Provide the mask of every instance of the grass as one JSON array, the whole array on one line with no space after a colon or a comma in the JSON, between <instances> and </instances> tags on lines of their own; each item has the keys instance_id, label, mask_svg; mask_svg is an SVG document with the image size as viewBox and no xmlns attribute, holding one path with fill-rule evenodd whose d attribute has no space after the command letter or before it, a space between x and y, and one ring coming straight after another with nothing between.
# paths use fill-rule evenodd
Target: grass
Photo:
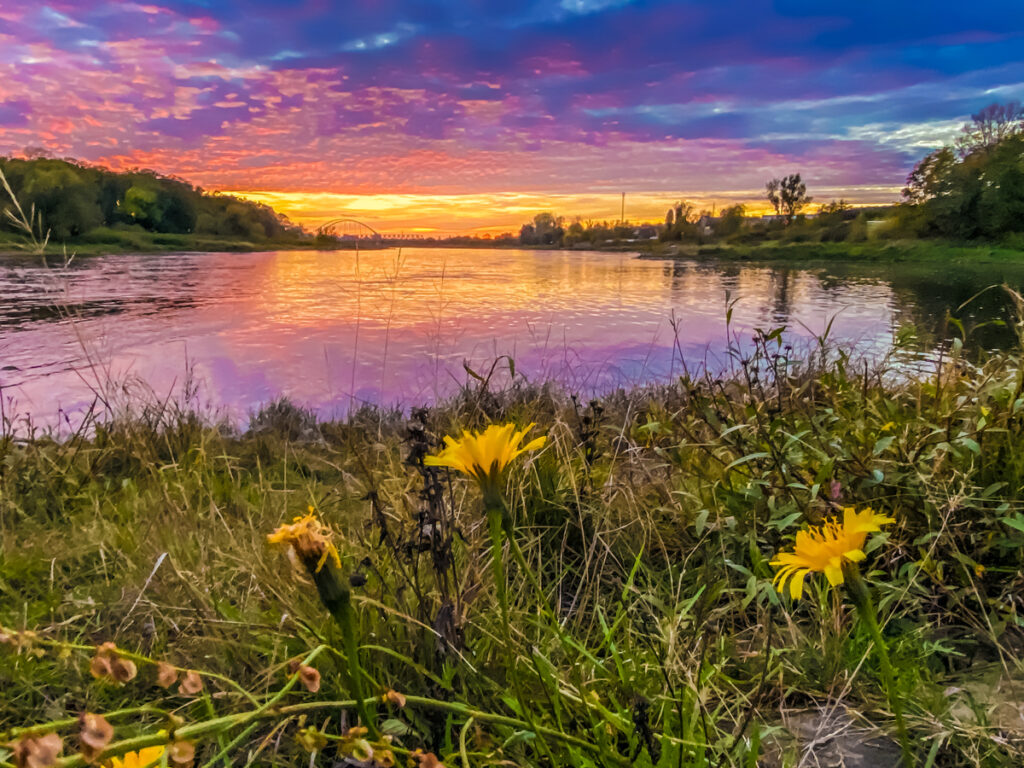
<instances>
[{"instance_id":1,"label":"grass","mask_svg":"<svg viewBox=\"0 0 1024 768\"><path fill-rule=\"evenodd\" d=\"M689 258L701 260L755 262L786 262L794 265L844 262L873 263L940 263L947 265L986 263L1024 263L1024 248L1019 241L959 243L942 240L909 239L905 240L872 240L858 243L846 242L793 242L769 241L757 243L683 244L656 243L640 257L657 259L668 258Z\"/></svg>"},{"instance_id":2,"label":"grass","mask_svg":"<svg viewBox=\"0 0 1024 768\"><path fill-rule=\"evenodd\" d=\"M1003 353L979 363L948 355L931 373L907 377L896 358L871 368L825 347L810 360L793 361L778 334L764 333L726 377L685 378L662 387L615 392L585 405L553 385L466 389L457 399L410 415L366 409L341 422L321 423L285 402L268 407L244 434L175 408L150 406L62 442L6 429L0 447L0 745L52 730L64 736L63 766L84 765L75 737L79 712L107 713L118 751L175 740L195 743L197 765L388 765L433 765L418 749L451 766L808 766L839 743L878 740L895 762L894 726L869 633L854 620L854 608L818 576L798 603L773 591L769 561L801 529L848 505L873 507L898 519L870 552L864 570L878 606L918 763L923 766L1017 766L1024 760L1020 671L1024 644L1024 452L1020 438L1024 406L1020 353ZM507 490L521 562L508 546L496 571L479 491L466 480L422 464L443 435L504 420L536 424L549 443L512 472ZM352 591L367 710L391 745L350 730L356 717L343 638L308 580L266 542L267 532L311 507L331 526ZM138 666L138 675L122 685L90 675L90 660L107 640ZM155 685L157 660L198 672L205 687L192 695ZM304 690L290 662L313 666L322 677L318 692ZM494 573L503 573L509 619L504 621ZM0 766L15 762L0 746Z\"/></svg>"}]
</instances>

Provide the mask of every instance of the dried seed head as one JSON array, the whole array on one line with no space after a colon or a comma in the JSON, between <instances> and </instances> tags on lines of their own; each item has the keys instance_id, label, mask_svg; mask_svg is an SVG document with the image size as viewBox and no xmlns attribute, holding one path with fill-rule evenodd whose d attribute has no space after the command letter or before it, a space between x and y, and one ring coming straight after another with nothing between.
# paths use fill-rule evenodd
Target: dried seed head
<instances>
[{"instance_id":1,"label":"dried seed head","mask_svg":"<svg viewBox=\"0 0 1024 768\"><path fill-rule=\"evenodd\" d=\"M81 752L88 762L94 761L110 742L113 738L114 730L110 723L101 715L90 713L84 713L79 717Z\"/></svg>"},{"instance_id":2,"label":"dried seed head","mask_svg":"<svg viewBox=\"0 0 1024 768\"><path fill-rule=\"evenodd\" d=\"M402 694L394 690L388 690L383 697L383 701L393 704L400 708L404 708L406 705L406 697Z\"/></svg>"},{"instance_id":3,"label":"dried seed head","mask_svg":"<svg viewBox=\"0 0 1024 768\"><path fill-rule=\"evenodd\" d=\"M421 749L417 749L410 754L407 763L410 768L446 768L442 763L433 752L423 753Z\"/></svg>"},{"instance_id":4,"label":"dried seed head","mask_svg":"<svg viewBox=\"0 0 1024 768\"><path fill-rule=\"evenodd\" d=\"M133 679L137 673L137 668L134 662L121 656L115 644L109 641L97 646L96 654L90 661L90 673L97 679L109 679L121 684L125 683Z\"/></svg>"},{"instance_id":5,"label":"dried seed head","mask_svg":"<svg viewBox=\"0 0 1024 768\"><path fill-rule=\"evenodd\" d=\"M203 689L203 682L199 674L192 670L187 670L184 674L179 685L179 693L186 695L198 695Z\"/></svg>"},{"instance_id":6,"label":"dried seed head","mask_svg":"<svg viewBox=\"0 0 1024 768\"><path fill-rule=\"evenodd\" d=\"M318 670L310 666L303 665L298 668L299 679L302 684L309 692L314 693L319 691L321 684L321 675Z\"/></svg>"},{"instance_id":7,"label":"dried seed head","mask_svg":"<svg viewBox=\"0 0 1024 768\"><path fill-rule=\"evenodd\" d=\"M195 747L191 742L185 741L178 741L171 744L168 750L168 757L171 764L177 768L189 768L195 760Z\"/></svg>"},{"instance_id":8,"label":"dried seed head","mask_svg":"<svg viewBox=\"0 0 1024 768\"><path fill-rule=\"evenodd\" d=\"M112 678L112 673L110 659L108 656L96 655L90 661L90 672L92 676L98 679L107 678Z\"/></svg>"},{"instance_id":9,"label":"dried seed head","mask_svg":"<svg viewBox=\"0 0 1024 768\"><path fill-rule=\"evenodd\" d=\"M124 684L135 678L137 674L137 668L134 662L128 659L116 657L111 660L110 665L111 675L116 682Z\"/></svg>"},{"instance_id":10,"label":"dried seed head","mask_svg":"<svg viewBox=\"0 0 1024 768\"><path fill-rule=\"evenodd\" d=\"M14 765L18 768L51 768L56 765L59 756L62 750L62 739L55 733L51 733L36 737L26 737L15 742L13 746L13 757Z\"/></svg>"},{"instance_id":11,"label":"dried seed head","mask_svg":"<svg viewBox=\"0 0 1024 768\"><path fill-rule=\"evenodd\" d=\"M164 662L160 662L157 667L157 677L156 681L157 685L165 689L170 687L177 681L178 673L175 667L168 663Z\"/></svg>"}]
</instances>

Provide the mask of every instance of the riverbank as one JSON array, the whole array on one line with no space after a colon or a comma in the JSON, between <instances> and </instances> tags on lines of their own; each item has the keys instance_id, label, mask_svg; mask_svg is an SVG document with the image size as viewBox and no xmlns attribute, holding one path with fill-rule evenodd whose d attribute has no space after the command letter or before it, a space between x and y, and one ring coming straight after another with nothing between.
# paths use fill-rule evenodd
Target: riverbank
<instances>
[{"instance_id":1,"label":"riverbank","mask_svg":"<svg viewBox=\"0 0 1024 768\"><path fill-rule=\"evenodd\" d=\"M795 266L839 262L882 264L910 262L977 263L1024 263L1024 248L1013 245L988 243L960 244L939 240L911 240L907 241L872 241L861 243L788 243L775 241L753 244L696 244L662 243L653 244L641 253L641 259L686 259L702 261L724 261L771 263L786 262Z\"/></svg>"},{"instance_id":2,"label":"riverbank","mask_svg":"<svg viewBox=\"0 0 1024 768\"><path fill-rule=\"evenodd\" d=\"M794 243L775 241L751 244L706 244L648 241L614 242L565 248L555 246L523 245L493 241L447 243L418 241L386 242L382 245L359 243L361 249L393 248L484 249L547 251L634 253L644 259L771 263L789 263L795 266L842 262L875 264L912 262L975 263L1024 263L1024 246L1007 243L956 243L940 240L877 241L858 243ZM124 253L237 252L258 252L284 250L353 250L357 245L352 242L324 243L308 238L252 241L226 237L168 234L103 229L65 243L49 243L45 254L56 256L73 253L81 256ZM7 240L0 239L0 257L23 256L29 253L18 238L11 236Z\"/></svg>"},{"instance_id":3,"label":"riverbank","mask_svg":"<svg viewBox=\"0 0 1024 768\"><path fill-rule=\"evenodd\" d=\"M312 749L355 765L436 764L416 749L455 765L796 765L807 751L850 754L871 744L874 757L896 755L890 695L902 701L919 764L1017 766L1024 758L1019 669L1024 657L1024 518L1020 356L1007 352L976 366L947 357L940 368L908 380L896 367L848 368L842 356L793 362L779 339L767 333L729 376L613 393L586 405L554 385L519 385L497 393L476 385L449 402L413 415L364 409L343 422L323 423L285 402L263 409L244 433L207 423L189 411L154 402L74 440L0 438L0 745L57 732L68 756L77 753L81 711L104 714L113 727L85 733L122 750L179 739L205 763L220 755L269 764L305 764ZM897 677L888 693L876 648L843 589L829 590L821 574L810 574L801 600L775 593L770 562L803 529L848 506L890 515L895 521L870 539L863 567L878 606ZM547 444L516 461L506 486L507 527L489 528L474 483L423 464L444 436L505 421L535 425L526 439L546 434ZM312 509L329 526L338 560L327 550L311 577L266 541L268 532ZM343 573L355 611L338 625L320 602L312 582L323 567ZM352 674L366 695L361 712L392 740L348 729L356 720ZM0 766L15 759L0 746Z\"/></svg>"},{"instance_id":4,"label":"riverbank","mask_svg":"<svg viewBox=\"0 0 1024 768\"><path fill-rule=\"evenodd\" d=\"M65 254L83 256L126 253L153 254L191 252L259 252L285 250L352 250L356 245L343 242L329 245L309 238L297 238L253 240L204 235L165 234L146 232L110 230L98 230L86 236L63 243L49 242L45 252L47 256L61 256ZM11 235L10 239L0 239L0 257L10 257L34 255L24 247L24 240ZM362 249L371 248L366 244L359 244Z\"/></svg>"}]
</instances>

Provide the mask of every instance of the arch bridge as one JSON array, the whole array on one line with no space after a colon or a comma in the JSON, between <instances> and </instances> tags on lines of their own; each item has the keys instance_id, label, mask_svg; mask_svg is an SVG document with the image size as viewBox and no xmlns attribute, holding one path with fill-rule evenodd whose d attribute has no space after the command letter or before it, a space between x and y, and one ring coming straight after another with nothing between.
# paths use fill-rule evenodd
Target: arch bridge
<instances>
[{"instance_id":1,"label":"arch bridge","mask_svg":"<svg viewBox=\"0 0 1024 768\"><path fill-rule=\"evenodd\" d=\"M332 237L345 241L366 241L379 242L383 240L383 236L372 227L365 223L352 218L344 217L326 222L317 229L317 235Z\"/></svg>"}]
</instances>

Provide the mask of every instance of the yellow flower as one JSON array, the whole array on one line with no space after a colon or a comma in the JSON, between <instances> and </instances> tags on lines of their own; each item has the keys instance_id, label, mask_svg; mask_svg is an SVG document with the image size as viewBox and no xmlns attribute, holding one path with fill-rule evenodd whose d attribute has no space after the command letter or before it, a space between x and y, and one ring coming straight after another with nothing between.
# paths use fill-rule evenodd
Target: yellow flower
<instances>
[{"instance_id":1,"label":"yellow flower","mask_svg":"<svg viewBox=\"0 0 1024 768\"><path fill-rule=\"evenodd\" d=\"M455 469L475 478L485 490L496 488L506 467L517 457L526 452L540 449L546 442L546 436L538 437L520 448L526 434L533 427L532 423L521 431L517 431L513 423L502 425L492 424L482 432L464 430L461 437L457 440L446 435L444 439L446 446L439 454L425 457L424 464L430 466L443 466Z\"/></svg>"},{"instance_id":2,"label":"yellow flower","mask_svg":"<svg viewBox=\"0 0 1024 768\"><path fill-rule=\"evenodd\" d=\"M105 764L104 768L147 768L159 764L163 756L165 750L165 746L155 746L142 749L138 751L129 752L120 757L113 757Z\"/></svg>"},{"instance_id":3,"label":"yellow flower","mask_svg":"<svg viewBox=\"0 0 1024 768\"><path fill-rule=\"evenodd\" d=\"M267 537L270 544L281 543L290 546L311 571L319 572L330 556L336 567L341 568L340 558L336 549L330 539L333 533L312 513L304 516L295 517L292 524L283 524Z\"/></svg>"},{"instance_id":4,"label":"yellow flower","mask_svg":"<svg viewBox=\"0 0 1024 768\"><path fill-rule=\"evenodd\" d=\"M843 521L832 520L797 533L794 551L778 553L771 564L779 569L774 578L774 582L779 592L783 591L788 580L792 599L798 599L802 596L804 579L807 574L813 572L824 573L830 584L835 586L844 582L842 567L844 561L859 562L865 558L863 547L868 533L879 531L880 526L894 522L892 518L876 513L869 508L859 512L850 506L843 509Z\"/></svg>"}]
</instances>

